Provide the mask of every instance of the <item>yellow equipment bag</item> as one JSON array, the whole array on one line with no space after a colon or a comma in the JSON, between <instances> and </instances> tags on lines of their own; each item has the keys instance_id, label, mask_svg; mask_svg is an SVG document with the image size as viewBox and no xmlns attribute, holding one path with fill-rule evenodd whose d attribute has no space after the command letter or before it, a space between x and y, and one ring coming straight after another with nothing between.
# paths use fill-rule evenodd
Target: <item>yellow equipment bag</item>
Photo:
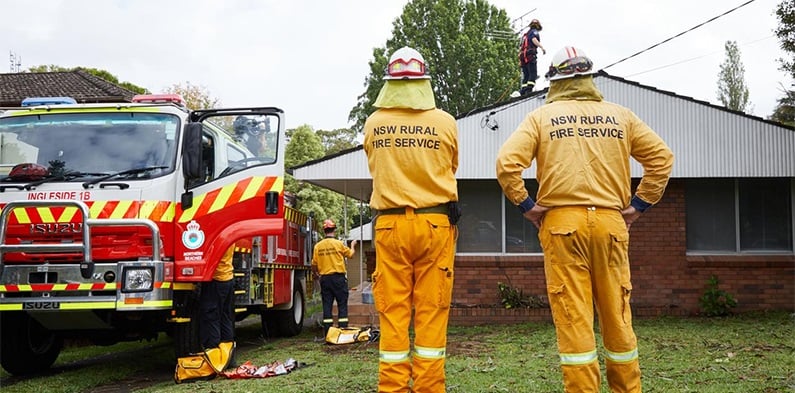
<instances>
[{"instance_id":1,"label":"yellow equipment bag","mask_svg":"<svg viewBox=\"0 0 795 393\"><path fill-rule=\"evenodd\" d=\"M214 348L205 350L205 356L214 370L218 373L222 373L228 366L233 354L233 352L236 346L235 342L221 342L217 348Z\"/></svg>"},{"instance_id":2,"label":"yellow equipment bag","mask_svg":"<svg viewBox=\"0 0 795 393\"><path fill-rule=\"evenodd\" d=\"M331 326L328 331L325 338L326 342L332 344L348 344L358 342L363 342L370 341L371 335L371 327L344 327L342 328Z\"/></svg>"},{"instance_id":3,"label":"yellow equipment bag","mask_svg":"<svg viewBox=\"0 0 795 393\"><path fill-rule=\"evenodd\" d=\"M183 357L177 359L177 364L174 377L176 383L189 382L212 379L223 372L229 364L236 346L236 342L221 342L218 347L205 350L205 352L197 354L193 354Z\"/></svg>"},{"instance_id":4,"label":"yellow equipment bag","mask_svg":"<svg viewBox=\"0 0 795 393\"><path fill-rule=\"evenodd\" d=\"M199 354L193 354L183 357L178 358L174 377L175 383L192 382L200 380L207 380L215 378L217 374L203 352Z\"/></svg>"}]
</instances>

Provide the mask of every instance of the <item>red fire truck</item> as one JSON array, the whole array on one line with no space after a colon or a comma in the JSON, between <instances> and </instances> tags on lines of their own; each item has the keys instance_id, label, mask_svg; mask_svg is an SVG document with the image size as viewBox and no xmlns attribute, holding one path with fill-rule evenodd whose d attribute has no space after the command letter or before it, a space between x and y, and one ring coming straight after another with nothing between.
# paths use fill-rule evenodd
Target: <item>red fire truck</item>
<instances>
[{"instance_id":1,"label":"red fire truck","mask_svg":"<svg viewBox=\"0 0 795 393\"><path fill-rule=\"evenodd\" d=\"M153 339L166 332L174 339L176 356L200 351L198 340L198 297L202 283L210 280L222 253L234 244L236 313L238 320L259 313L265 336L293 336L302 331L310 264L316 225L312 218L295 210L284 192L284 154L286 143L283 111L273 107L189 110L179 95L141 95L130 103L78 104L69 97L30 98L19 107L0 111L0 365L11 374L25 374L49 368L59 355L65 339L79 338L102 346L124 341Z\"/></svg>"}]
</instances>

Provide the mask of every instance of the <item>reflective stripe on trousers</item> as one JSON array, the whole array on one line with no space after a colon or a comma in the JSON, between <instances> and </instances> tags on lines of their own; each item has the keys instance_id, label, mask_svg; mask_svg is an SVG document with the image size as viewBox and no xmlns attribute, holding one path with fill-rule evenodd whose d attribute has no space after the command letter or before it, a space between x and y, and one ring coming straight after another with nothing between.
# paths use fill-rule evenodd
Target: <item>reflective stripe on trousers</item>
<instances>
[{"instance_id":1,"label":"reflective stripe on trousers","mask_svg":"<svg viewBox=\"0 0 795 393\"><path fill-rule=\"evenodd\" d=\"M633 330L629 303L631 291L628 251L629 235L624 221L619 211L592 207L566 207L549 210L544 217L538 236L544 249L545 271L549 299L557 334L565 392L599 392L601 381L594 332L594 304L598 313L599 323L604 345L608 384L612 392L641 392L641 386L636 337Z\"/></svg>"},{"instance_id":2,"label":"reflective stripe on trousers","mask_svg":"<svg viewBox=\"0 0 795 393\"><path fill-rule=\"evenodd\" d=\"M376 270L373 275L373 297L379 314L380 332L380 351L378 392L409 392L409 383L413 378L412 393L445 393L445 374L444 370L447 326L452 292L456 228L450 225L447 215L436 213L425 214L387 215L378 216L375 223ZM412 320L412 308L414 329L414 354L410 357L409 327Z\"/></svg>"}]
</instances>

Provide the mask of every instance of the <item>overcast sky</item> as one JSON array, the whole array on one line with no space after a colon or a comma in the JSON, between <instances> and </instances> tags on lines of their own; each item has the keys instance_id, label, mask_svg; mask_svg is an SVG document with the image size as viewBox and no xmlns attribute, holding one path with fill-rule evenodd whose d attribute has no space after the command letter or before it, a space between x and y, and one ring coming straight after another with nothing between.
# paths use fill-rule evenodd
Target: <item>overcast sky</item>
<instances>
[{"instance_id":1,"label":"overcast sky","mask_svg":"<svg viewBox=\"0 0 795 393\"><path fill-rule=\"evenodd\" d=\"M391 34L392 24L408 0L167 0L57 0L11 1L0 1L0 55L4 62L0 73L11 72L10 52L20 59L22 70L47 63L66 67L83 66L104 69L124 80L157 92L175 83L202 85L225 107L256 106L276 106L285 110L288 129L307 123L318 130L349 127L348 114L363 91L373 48L383 46ZM638 56L606 69L607 73L670 92L717 104L716 92L719 69L725 58L724 44L728 39L738 42L752 106L748 113L767 118L772 112L782 86L792 84L775 59L785 56L772 30L778 25L773 11L780 0L758 0ZM491 4L505 9L518 30L537 17L542 23L541 42L549 51L538 60L541 75L557 49L567 45L575 45L586 51L599 69L687 30L746 2L747 0L623 0L602 1L576 0L544 0L538 1L490 0Z\"/></svg>"}]
</instances>

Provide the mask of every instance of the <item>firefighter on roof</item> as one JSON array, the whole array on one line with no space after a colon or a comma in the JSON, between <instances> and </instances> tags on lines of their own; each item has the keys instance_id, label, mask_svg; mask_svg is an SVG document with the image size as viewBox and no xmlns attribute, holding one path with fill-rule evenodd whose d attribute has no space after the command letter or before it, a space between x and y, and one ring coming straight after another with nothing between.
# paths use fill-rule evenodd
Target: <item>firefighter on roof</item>
<instances>
[{"instance_id":1,"label":"firefighter on roof","mask_svg":"<svg viewBox=\"0 0 795 393\"><path fill-rule=\"evenodd\" d=\"M381 330L378 392L408 392L410 388L416 393L445 393L445 376L446 336L453 281L458 195L455 174L458 164L458 133L456 121L451 115L435 107L435 101L424 59L415 49L404 47L394 52L389 60L384 84L374 104L378 109L365 121L364 147L373 181L370 207L378 211L374 225L376 257L376 267L372 277L374 302L378 311ZM414 311L414 353L410 352L409 326Z\"/></svg>"},{"instance_id":2,"label":"firefighter on roof","mask_svg":"<svg viewBox=\"0 0 795 393\"><path fill-rule=\"evenodd\" d=\"M523 215L539 229L539 239L543 249L547 291L557 336L565 392L600 392L600 371L594 333L594 304L598 314L609 388L614 393L642 392L637 344L631 321L630 298L632 289L628 256L630 225L647 209L662 197L672 170L673 155L662 139L629 109L604 101L593 80L593 64L581 49L566 47L555 55L547 75L550 85L546 104L530 113L501 147L496 163L497 178L507 198L518 206ZM535 202L529 195L522 174L536 159L538 191ZM643 166L643 176L633 197L631 191L630 156Z\"/></svg>"},{"instance_id":3,"label":"firefighter on roof","mask_svg":"<svg viewBox=\"0 0 795 393\"><path fill-rule=\"evenodd\" d=\"M338 327L348 327L348 298L349 292L345 259L353 256L357 240L352 240L350 248L336 238L336 224L330 219L326 219L323 223L325 238L315 245L312 263L313 272L320 280L321 294L323 310L323 319L322 323L325 337L333 323L333 305L336 300L338 311Z\"/></svg>"},{"instance_id":4,"label":"firefighter on roof","mask_svg":"<svg viewBox=\"0 0 795 393\"><path fill-rule=\"evenodd\" d=\"M530 24L527 32L522 37L520 46L519 57L522 74L522 82L520 92L522 96L526 95L532 92L535 86L535 82L538 78L537 63L537 50L541 49L543 54L547 54L545 48L541 45L539 32L543 29L538 19L533 19Z\"/></svg>"}]
</instances>

